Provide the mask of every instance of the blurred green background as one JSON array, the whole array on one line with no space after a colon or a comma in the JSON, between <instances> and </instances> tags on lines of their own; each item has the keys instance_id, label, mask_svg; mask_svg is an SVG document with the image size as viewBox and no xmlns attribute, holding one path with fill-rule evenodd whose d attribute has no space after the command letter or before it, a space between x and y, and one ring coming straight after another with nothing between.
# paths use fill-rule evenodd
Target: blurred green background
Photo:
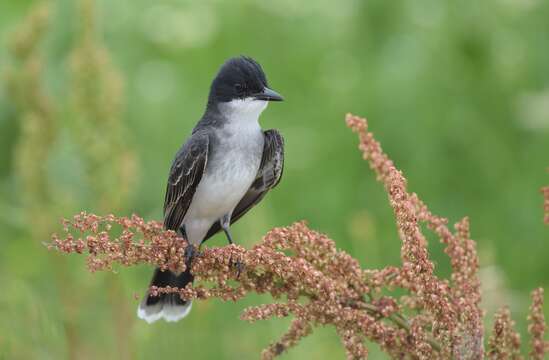
<instances>
[{"instance_id":1,"label":"blurred green background","mask_svg":"<svg viewBox=\"0 0 549 360\"><path fill-rule=\"evenodd\" d=\"M540 188L549 178L549 1L537 0L450 1L446 0L243 1L123 0L39 1L2 0L0 10L0 359L139 359L162 358L213 359L257 359L262 348L286 331L288 319L266 321L250 325L237 319L243 307L269 300L253 296L239 303L196 302L189 317L176 324L156 323L152 326L136 319L135 308L150 279L151 268L120 269L115 273L87 273L84 257L49 254L41 243L60 228L59 220L81 210L122 215L137 213L148 219L161 219L165 182L172 157L203 112L211 79L224 59L243 53L261 62L273 88L285 96L287 102L270 105L261 119L264 128L278 127L286 139L286 169L281 183L264 201L233 227L236 241L249 247L271 228L305 218L370 269L399 263L400 244L386 196L356 149L357 139L343 124L346 111L369 117L372 130L417 192L435 211L455 221L468 214L481 258L485 308L489 316L500 305L508 303L523 334L530 289L549 285L549 230L543 226ZM333 329L319 329L283 359L337 359L345 356ZM449 262L433 236L431 251L440 274L449 275ZM225 239L218 235L208 245L225 245ZM373 345L372 358L384 358Z\"/></svg>"}]
</instances>

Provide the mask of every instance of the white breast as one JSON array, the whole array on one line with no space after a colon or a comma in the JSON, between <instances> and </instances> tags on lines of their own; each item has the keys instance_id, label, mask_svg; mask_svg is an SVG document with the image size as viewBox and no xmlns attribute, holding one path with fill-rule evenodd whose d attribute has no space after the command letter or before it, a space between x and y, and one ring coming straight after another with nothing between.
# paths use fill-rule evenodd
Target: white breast
<instances>
[{"instance_id":1,"label":"white breast","mask_svg":"<svg viewBox=\"0 0 549 360\"><path fill-rule=\"evenodd\" d=\"M232 211L251 185L257 173L259 166L260 158L254 159L239 149L232 149L227 151L222 155L222 159L212 159L215 163L208 167L197 189L192 202L192 211L194 215L200 218L214 218L215 220Z\"/></svg>"},{"instance_id":2,"label":"white breast","mask_svg":"<svg viewBox=\"0 0 549 360\"><path fill-rule=\"evenodd\" d=\"M224 215L231 213L250 187L256 176L260 165L264 141L262 131L257 120L261 111L266 107L261 100L260 104L246 103L234 104L228 103L230 115L225 126L218 130L214 148L210 150L206 171L201 179L184 220L186 230L189 241L195 244L200 244L210 227Z\"/></svg>"}]
</instances>

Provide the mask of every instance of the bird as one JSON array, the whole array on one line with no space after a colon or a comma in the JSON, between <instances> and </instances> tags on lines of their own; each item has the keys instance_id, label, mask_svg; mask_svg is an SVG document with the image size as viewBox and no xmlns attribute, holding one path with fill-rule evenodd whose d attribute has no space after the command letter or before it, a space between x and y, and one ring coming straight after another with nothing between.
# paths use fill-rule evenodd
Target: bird
<instances>
[{"instance_id":1,"label":"bird","mask_svg":"<svg viewBox=\"0 0 549 360\"><path fill-rule=\"evenodd\" d=\"M183 288L194 280L190 265L201 244L220 231L224 232L230 245L234 243L229 227L262 200L266 194L280 183L284 166L284 139L277 129L263 131L259 123L259 117L270 102L283 101L283 97L269 87L265 73L258 62L247 56L232 57L223 63L211 84L205 112L192 131L190 136L176 154L170 169L164 201L164 226L166 230L173 230L188 241L185 251L186 270L178 274L167 270L155 269L150 286ZM179 321L191 311L191 301L183 299L176 293L153 295L148 291L139 305L137 313L138 317L150 323L163 319L169 322Z\"/></svg>"}]
</instances>

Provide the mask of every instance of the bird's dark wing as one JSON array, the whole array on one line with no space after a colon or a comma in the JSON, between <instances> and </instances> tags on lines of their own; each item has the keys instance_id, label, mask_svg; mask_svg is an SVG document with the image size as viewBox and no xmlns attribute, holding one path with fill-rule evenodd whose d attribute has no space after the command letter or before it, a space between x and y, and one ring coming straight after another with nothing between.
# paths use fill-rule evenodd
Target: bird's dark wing
<instances>
[{"instance_id":1,"label":"bird's dark wing","mask_svg":"<svg viewBox=\"0 0 549 360\"><path fill-rule=\"evenodd\" d=\"M231 218L231 224L235 222L246 213L264 197L267 192L278 185L282 176L284 161L284 141L282 135L276 130L272 129L264 132L264 145L261 163L256 177L250 188L234 209ZM221 230L220 222L216 222L209 230L204 240L206 240Z\"/></svg>"},{"instance_id":2,"label":"bird's dark wing","mask_svg":"<svg viewBox=\"0 0 549 360\"><path fill-rule=\"evenodd\" d=\"M205 170L207 162L209 145L209 139L207 135L202 133L195 133L191 137L182 147L177 153L171 168L166 191L164 206L164 225L167 230L171 230L178 231L181 225L199 183Z\"/></svg>"}]
</instances>

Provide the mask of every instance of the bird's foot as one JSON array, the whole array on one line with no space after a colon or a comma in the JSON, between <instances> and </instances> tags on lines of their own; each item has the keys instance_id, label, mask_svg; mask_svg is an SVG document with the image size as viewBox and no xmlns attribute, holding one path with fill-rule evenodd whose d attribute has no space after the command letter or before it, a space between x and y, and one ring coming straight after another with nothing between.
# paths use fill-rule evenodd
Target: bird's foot
<instances>
[{"instance_id":1,"label":"bird's foot","mask_svg":"<svg viewBox=\"0 0 549 360\"><path fill-rule=\"evenodd\" d=\"M196 246L192 244L188 244L185 250L184 254L185 264L187 268L191 268L192 262L195 257L200 255L200 253Z\"/></svg>"},{"instance_id":2,"label":"bird's foot","mask_svg":"<svg viewBox=\"0 0 549 360\"><path fill-rule=\"evenodd\" d=\"M236 270L236 275L237 279L239 278L241 273L245 270L245 265L238 259L234 261L232 261L232 265Z\"/></svg>"}]
</instances>

